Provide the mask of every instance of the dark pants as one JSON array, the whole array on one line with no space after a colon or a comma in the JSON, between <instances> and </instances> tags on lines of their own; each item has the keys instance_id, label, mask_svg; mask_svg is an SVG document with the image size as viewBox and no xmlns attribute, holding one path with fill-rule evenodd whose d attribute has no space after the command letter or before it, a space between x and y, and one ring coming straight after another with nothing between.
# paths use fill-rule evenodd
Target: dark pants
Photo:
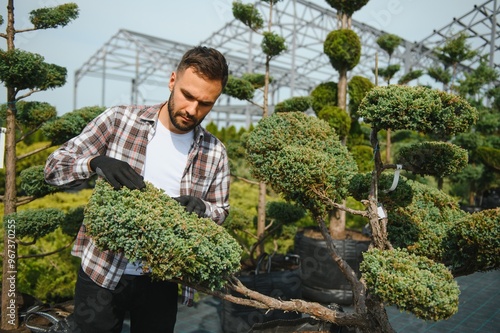
<instances>
[{"instance_id":1,"label":"dark pants","mask_svg":"<svg viewBox=\"0 0 500 333\"><path fill-rule=\"evenodd\" d=\"M151 281L150 276L140 276L124 275L115 290L109 290L101 287L94 283L82 269L79 269L75 292L75 307L72 320L76 326L74 333L121 333L123 322L126 312L130 312L131 333L173 333L177 311L178 285L174 283L161 281Z\"/></svg>"}]
</instances>

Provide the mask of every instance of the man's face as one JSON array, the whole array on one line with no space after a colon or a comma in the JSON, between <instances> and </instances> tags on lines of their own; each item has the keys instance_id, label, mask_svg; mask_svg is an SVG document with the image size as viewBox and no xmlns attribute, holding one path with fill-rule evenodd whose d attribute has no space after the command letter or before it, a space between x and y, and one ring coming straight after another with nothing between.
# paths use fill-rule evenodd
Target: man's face
<instances>
[{"instance_id":1,"label":"man's face","mask_svg":"<svg viewBox=\"0 0 500 333\"><path fill-rule=\"evenodd\" d=\"M168 103L168 119L162 118L167 122L167 126L172 132L180 134L186 133L194 129L197 125L201 123L207 114L209 113L222 91L222 85L220 81L216 80L208 80L194 72L192 68L188 68L183 73L172 73L169 83L171 94Z\"/></svg>"}]
</instances>

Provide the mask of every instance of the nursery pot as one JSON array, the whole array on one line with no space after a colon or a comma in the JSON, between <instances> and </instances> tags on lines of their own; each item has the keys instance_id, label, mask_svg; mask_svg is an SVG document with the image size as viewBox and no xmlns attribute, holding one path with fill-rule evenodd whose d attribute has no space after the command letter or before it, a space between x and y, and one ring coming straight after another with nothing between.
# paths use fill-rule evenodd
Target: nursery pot
<instances>
[{"instance_id":1,"label":"nursery pot","mask_svg":"<svg viewBox=\"0 0 500 333\"><path fill-rule=\"evenodd\" d=\"M304 299L325 304L335 303L345 305L351 305L353 298L351 287L336 263L333 260L328 250L326 242L319 231L314 228L309 228L297 233L295 239L295 251L300 257L301 264L302 290L302 295ZM334 244L337 250L344 260L348 263L358 276L360 276L359 265L362 260L362 253L368 249L370 241L366 240L345 239L343 240L333 240Z\"/></svg>"},{"instance_id":2,"label":"nursery pot","mask_svg":"<svg viewBox=\"0 0 500 333\"><path fill-rule=\"evenodd\" d=\"M265 295L284 300L296 299L301 298L301 283L299 261L298 256L294 255L278 256L272 256L264 255L259 258L257 266L254 271L249 271L241 272L237 277L244 285L250 289L261 293ZM221 325L223 333L247 333L256 324L260 324L275 320L288 320L302 317L300 313L275 310L269 311L241 305L227 301L223 301L221 313ZM285 261L287 268L278 268L278 260L282 265ZM240 293L230 292L236 296L243 297Z\"/></svg>"}]
</instances>

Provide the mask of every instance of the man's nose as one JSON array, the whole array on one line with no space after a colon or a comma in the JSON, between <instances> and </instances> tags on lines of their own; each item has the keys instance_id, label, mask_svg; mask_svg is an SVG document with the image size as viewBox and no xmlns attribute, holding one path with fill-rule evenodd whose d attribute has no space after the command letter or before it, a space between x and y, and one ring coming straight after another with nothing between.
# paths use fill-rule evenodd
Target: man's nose
<instances>
[{"instance_id":1,"label":"man's nose","mask_svg":"<svg viewBox=\"0 0 500 333\"><path fill-rule=\"evenodd\" d=\"M191 101L186 108L186 110L191 116L195 115L198 108L198 102L196 101Z\"/></svg>"}]
</instances>

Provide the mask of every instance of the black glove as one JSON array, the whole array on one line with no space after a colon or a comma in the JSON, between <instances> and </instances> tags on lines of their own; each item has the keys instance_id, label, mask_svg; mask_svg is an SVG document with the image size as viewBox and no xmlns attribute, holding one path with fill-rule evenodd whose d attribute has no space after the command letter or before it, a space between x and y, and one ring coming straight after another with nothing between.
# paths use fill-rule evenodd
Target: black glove
<instances>
[{"instance_id":1,"label":"black glove","mask_svg":"<svg viewBox=\"0 0 500 333\"><path fill-rule=\"evenodd\" d=\"M145 187L145 184L142 176L137 173L128 163L117 159L102 155L94 158L90 161L90 167L98 174L106 179L115 189L119 189L124 186L132 190L135 189L141 189Z\"/></svg>"},{"instance_id":2,"label":"black glove","mask_svg":"<svg viewBox=\"0 0 500 333\"><path fill-rule=\"evenodd\" d=\"M183 196L172 198L177 201L178 201L181 205L185 207L186 211L197 214L199 218L205 215L206 207L205 203L200 199L196 197L188 195L183 195Z\"/></svg>"}]
</instances>

